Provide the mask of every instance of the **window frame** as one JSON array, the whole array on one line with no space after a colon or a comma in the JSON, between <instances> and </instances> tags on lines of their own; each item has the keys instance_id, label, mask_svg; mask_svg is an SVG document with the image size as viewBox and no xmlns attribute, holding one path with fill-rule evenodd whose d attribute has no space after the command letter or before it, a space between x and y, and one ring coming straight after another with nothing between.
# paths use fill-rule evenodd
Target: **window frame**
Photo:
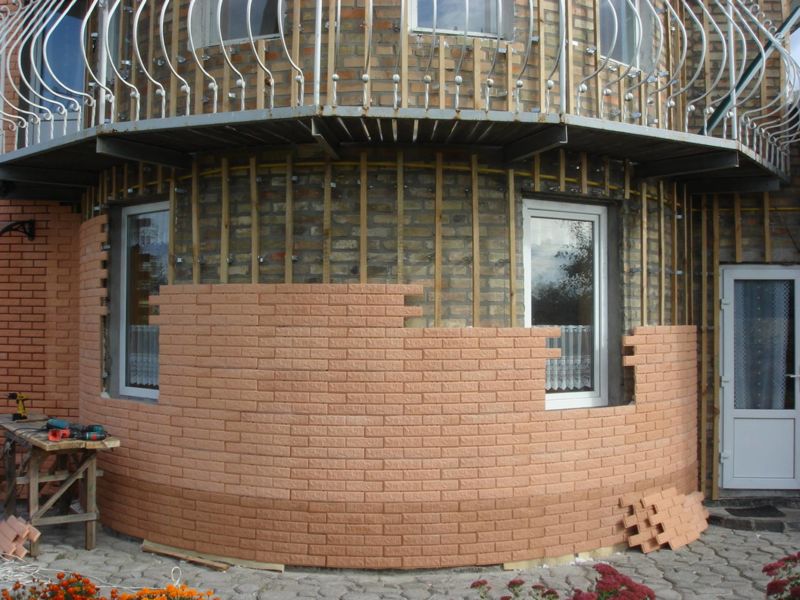
<instances>
[{"instance_id":1,"label":"window frame","mask_svg":"<svg viewBox=\"0 0 800 600\"><path fill-rule=\"evenodd\" d=\"M197 49L212 47L222 45L217 38L216 23L216 9L218 0L202 0L193 15L193 23L189 25L193 27L192 34ZM223 44L230 45L249 43L249 37L233 38L223 40ZM280 33L278 32L272 34L258 35L254 33L253 40L271 40L280 38Z\"/></svg>"},{"instance_id":2,"label":"window frame","mask_svg":"<svg viewBox=\"0 0 800 600\"><path fill-rule=\"evenodd\" d=\"M608 207L601 205L554 201L532 198L523 200L523 256L525 327L532 327L531 277L532 269L530 248L533 242L532 218L558 218L593 222L593 269L594 287L593 316L595 330L593 340L594 371L593 375L594 387L593 391L567 392L545 392L545 410L552 410L606 406L609 404L609 381L608 280Z\"/></svg>"},{"instance_id":3,"label":"window frame","mask_svg":"<svg viewBox=\"0 0 800 600\"><path fill-rule=\"evenodd\" d=\"M648 66L642 63L652 62L653 54L652 45L646 47L647 39L646 31L653 28L653 17L647 6L643 6L643 0L631 0L637 5L642 23L642 38L639 51L634 57L624 56L617 58L611 56L607 57L602 51L602 47L605 45L602 36L602 30L601 28L600 49L600 54L602 58L608 58L611 64L617 65L623 69L629 66L640 71L645 71L653 67L652 65ZM617 13L617 44L615 47L615 52L619 50L620 37L620 33L622 29L622 25L619 13ZM633 52L635 45L635 26L631 20L631 32L633 35L632 45L628 48L624 48L628 52ZM627 0L622 0L622 4L625 8L626 26L628 14L633 19ZM650 49L646 52L642 52L645 47Z\"/></svg>"},{"instance_id":4,"label":"window frame","mask_svg":"<svg viewBox=\"0 0 800 600\"><path fill-rule=\"evenodd\" d=\"M119 320L117 358L119 363L118 368L118 393L123 396L142 399L157 400L159 396L159 388L153 389L126 385L127 365L126 355L127 349L127 299L129 274L128 269L128 232L127 221L129 216L147 213L169 211L169 201L132 205L123 207L120 213L121 228L120 237L121 244L120 253L120 297L118 305ZM169 230L168 235L173 234Z\"/></svg>"},{"instance_id":5,"label":"window frame","mask_svg":"<svg viewBox=\"0 0 800 600\"><path fill-rule=\"evenodd\" d=\"M504 19L503 26L504 30L500 32L500 39L505 40L513 38L514 20L515 15L514 13L515 3L511 0L502 0L503 16L509 15L508 24ZM410 13L409 18L411 33L418 33L429 34L433 32L433 27L422 26L418 24L418 4L420 0L411 0L409 10ZM473 38L497 39L498 35L497 32L477 32L468 30L466 36ZM454 30L446 28L436 27L436 34L449 35L464 35L464 29Z\"/></svg>"}]
</instances>

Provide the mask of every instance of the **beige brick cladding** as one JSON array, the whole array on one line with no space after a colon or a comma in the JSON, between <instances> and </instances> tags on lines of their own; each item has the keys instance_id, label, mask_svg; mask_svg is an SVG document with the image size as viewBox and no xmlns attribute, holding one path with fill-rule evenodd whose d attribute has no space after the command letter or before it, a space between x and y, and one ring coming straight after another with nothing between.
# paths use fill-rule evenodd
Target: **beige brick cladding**
<instances>
[{"instance_id":1,"label":"beige brick cladding","mask_svg":"<svg viewBox=\"0 0 800 600\"><path fill-rule=\"evenodd\" d=\"M104 523L121 532L188 549L285 564L361 568L410 568L493 563L564 554L606 546L623 541L619 495L675 485L681 493L696 490L695 333L692 327L651 327L638 330L627 340L637 377L635 405L587 410L544 411L545 341L556 332L547 328L408 328L403 321L420 310L405 304L406 296L421 293L420 286L371 284L200 284L163 287L158 299L161 334L161 396L156 404L98 396L97 368L82 361L81 419L105 423L123 442L122 448L104 457L105 476L99 494ZM84 254L85 262L96 263L100 257ZM103 289L98 271L93 289ZM83 325L99 328L99 318Z\"/></svg>"},{"instance_id":2,"label":"beige brick cladding","mask_svg":"<svg viewBox=\"0 0 800 600\"><path fill-rule=\"evenodd\" d=\"M78 367L76 326L78 305L78 285L74 278L77 262L77 235L80 218L70 207L31 201L4 201L0 202L0 225L14 221L31 220L35 221L36 235L32 241L19 232L9 232L0 237L0 396L6 407L5 412L10 412L16 407L4 398L11 391L22 392L29 396L28 410L66 417L77 416Z\"/></svg>"}]
</instances>

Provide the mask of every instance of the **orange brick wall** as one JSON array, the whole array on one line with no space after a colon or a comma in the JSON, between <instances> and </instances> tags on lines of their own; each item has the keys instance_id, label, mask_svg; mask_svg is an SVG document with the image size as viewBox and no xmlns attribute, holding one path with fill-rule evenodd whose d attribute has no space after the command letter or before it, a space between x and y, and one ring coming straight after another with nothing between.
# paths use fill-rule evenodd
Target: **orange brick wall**
<instances>
[{"instance_id":1,"label":"orange brick wall","mask_svg":"<svg viewBox=\"0 0 800 600\"><path fill-rule=\"evenodd\" d=\"M0 239L0 400L4 407L2 412L14 412L16 405L6 399L7 391L25 392L29 397L28 410L55 416L78 417L78 375L76 326L78 306L78 284L76 280L79 216L73 213L71 207L32 201L0 201L0 228L11 221L34 219L36 232L34 241L19 232L6 233Z\"/></svg>"},{"instance_id":2,"label":"orange brick wall","mask_svg":"<svg viewBox=\"0 0 800 600\"><path fill-rule=\"evenodd\" d=\"M161 335L161 394L157 404L100 397L94 344L99 322L94 299L102 293L100 255L84 246L82 268L82 364L81 419L101 422L122 439L122 447L104 455L100 499L103 521L116 530L172 546L266 562L334 567L405 568L498 563L594 549L623 541L619 495L673 485L683 493L697 489L695 331L690 327L643 328L626 340L633 354L625 360L636 369L637 405L586 410L544 411L544 374L549 328L422 329L404 327L404 319L420 309L406 306L406 296L422 293L419 286L373 285L184 285L163 287L159 298ZM97 218L83 227L94 249L101 229Z\"/></svg>"}]
</instances>

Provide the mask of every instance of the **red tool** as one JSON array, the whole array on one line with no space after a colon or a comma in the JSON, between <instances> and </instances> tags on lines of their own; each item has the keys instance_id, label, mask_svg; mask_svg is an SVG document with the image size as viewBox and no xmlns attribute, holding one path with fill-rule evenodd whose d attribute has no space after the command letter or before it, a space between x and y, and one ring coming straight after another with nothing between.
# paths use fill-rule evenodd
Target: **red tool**
<instances>
[{"instance_id":1,"label":"red tool","mask_svg":"<svg viewBox=\"0 0 800 600\"><path fill-rule=\"evenodd\" d=\"M48 429L48 440L57 442L70 437L71 432L69 428L65 429Z\"/></svg>"}]
</instances>

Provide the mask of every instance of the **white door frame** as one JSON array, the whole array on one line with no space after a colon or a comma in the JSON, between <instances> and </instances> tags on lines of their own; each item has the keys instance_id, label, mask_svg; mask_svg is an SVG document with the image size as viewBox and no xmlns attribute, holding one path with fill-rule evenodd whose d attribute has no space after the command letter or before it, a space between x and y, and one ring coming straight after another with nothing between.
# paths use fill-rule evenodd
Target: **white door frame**
<instances>
[{"instance_id":1,"label":"white door frame","mask_svg":"<svg viewBox=\"0 0 800 600\"><path fill-rule=\"evenodd\" d=\"M719 360L721 408L720 473L720 487L727 489L800 489L800 382L798 378L791 378L794 388L795 408L790 410L770 410L736 409L734 405L734 304L734 281L739 280L794 280L794 338L795 346L793 371L786 375L800 373L798 365L800 358L797 351L800 340L800 266L754 265L727 265L720 267L720 308L721 312L720 343L720 356L714 359ZM783 441L765 436L783 449L782 456L773 456L775 460L793 461L785 467L786 474L760 477L746 476L736 469L736 459L737 447L740 454L740 460L752 459L747 450L760 450L761 446L757 439L747 438L736 445L735 434L737 427L742 431L748 431L748 423L752 431L766 431L774 424L784 437ZM786 437L793 432L795 438L790 442ZM794 472L790 478L788 472Z\"/></svg>"}]
</instances>

